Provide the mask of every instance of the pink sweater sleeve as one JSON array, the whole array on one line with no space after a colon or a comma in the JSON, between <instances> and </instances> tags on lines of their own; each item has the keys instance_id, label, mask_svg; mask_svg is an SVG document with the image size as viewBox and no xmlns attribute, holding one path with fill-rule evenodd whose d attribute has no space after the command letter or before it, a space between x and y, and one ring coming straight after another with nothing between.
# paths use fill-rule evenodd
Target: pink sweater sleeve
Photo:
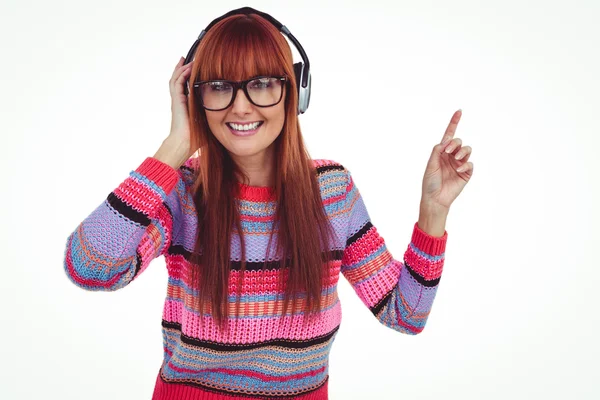
<instances>
[{"instance_id":1,"label":"pink sweater sleeve","mask_svg":"<svg viewBox=\"0 0 600 400\"><path fill-rule=\"evenodd\" d=\"M179 220L172 213L180 208L175 206L177 202L177 191L173 190L180 180L179 172L170 166L152 157L148 157L114 190L107 197L89 216L84 219L68 237L64 254L64 269L71 282L84 289L95 291L114 291L127 285L141 274L153 259L165 253L170 243L173 230L173 220Z\"/></svg>"},{"instance_id":2,"label":"pink sweater sleeve","mask_svg":"<svg viewBox=\"0 0 600 400\"><path fill-rule=\"evenodd\" d=\"M444 262L444 255L447 238L447 232L440 238L430 236L419 228L416 222L413 228L412 237L404 256L403 262L394 259L388 250L384 241L371 221L366 207L349 171L347 171L347 182L345 206L348 217L346 244L342 260L341 271L362 301L383 325L406 334L416 335L423 330L429 315L437 291Z\"/></svg>"}]
</instances>

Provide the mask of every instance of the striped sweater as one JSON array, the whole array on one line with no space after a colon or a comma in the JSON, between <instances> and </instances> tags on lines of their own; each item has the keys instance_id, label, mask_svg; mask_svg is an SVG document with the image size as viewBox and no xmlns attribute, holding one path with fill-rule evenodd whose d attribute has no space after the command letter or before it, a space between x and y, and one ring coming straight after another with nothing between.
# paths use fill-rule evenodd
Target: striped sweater
<instances>
[{"instance_id":1,"label":"striped sweater","mask_svg":"<svg viewBox=\"0 0 600 400\"><path fill-rule=\"evenodd\" d=\"M337 288L340 272L351 285L359 298L381 324L402 333L416 335L424 329L437 290L444 261L447 232L440 238L427 235L416 223L402 262L393 258L370 218L362 198L349 171L339 163L329 160L315 160L323 205L336 233L336 240L329 248L338 256L328 265L329 275L322 289L321 312L316 320L303 320L302 315L281 315L283 294L275 285L279 272L278 265L262 270L276 203L273 188L246 185L240 182L240 194L236 201L240 214L247 252L246 272L243 276L240 315L235 317L235 290L239 277L241 249L236 231L232 233L228 332L224 333L217 329L209 314L200 315L189 305L196 299L189 288L190 258L197 231L197 215L191 191L196 165L192 157L178 170L152 157L148 157L68 236L64 257L64 268L69 280L85 290L115 291L124 287L141 276L153 259L164 255L168 272L168 288L163 310L162 323L164 358L156 378L153 400L232 399L290 399L319 400L327 399L328 365L329 354L339 328L342 314Z\"/></svg>"}]
</instances>

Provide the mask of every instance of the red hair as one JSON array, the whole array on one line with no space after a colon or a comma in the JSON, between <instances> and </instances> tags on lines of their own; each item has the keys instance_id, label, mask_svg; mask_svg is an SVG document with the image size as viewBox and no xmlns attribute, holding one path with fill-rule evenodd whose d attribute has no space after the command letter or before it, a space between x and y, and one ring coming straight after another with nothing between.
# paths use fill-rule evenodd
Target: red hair
<instances>
[{"instance_id":1,"label":"red hair","mask_svg":"<svg viewBox=\"0 0 600 400\"><path fill-rule=\"evenodd\" d=\"M292 314L303 312L305 317L320 310L321 296L327 265L332 259L328 241L334 233L324 209L314 163L304 145L297 116L297 90L291 49L283 35L268 21L256 14L231 16L218 22L204 36L196 49L189 83L210 79L244 80L257 75L283 75L288 77L285 95L285 120L281 133L273 143L275 147L275 196L277 205L274 224L279 223L277 248L283 256L280 262L281 275L280 288L284 291L283 316L292 299ZM228 297L231 247L221 245L231 243L232 226L236 226L241 239L243 233L235 199L238 194L237 176L245 176L222 145L210 132L205 114L194 91L190 90L188 105L190 112L191 145L199 149L197 176L193 186L195 204L198 211L198 235L191 261L192 270L190 286L198 290L198 311L210 313L222 328L229 314ZM241 246L241 278L245 270L246 256L244 240L240 240ZM272 230L263 268L265 267L273 236ZM305 307L296 307L297 297L307 297L299 300ZM204 307L206 298L210 300L210 307ZM238 296L236 315L240 305Z\"/></svg>"}]
</instances>

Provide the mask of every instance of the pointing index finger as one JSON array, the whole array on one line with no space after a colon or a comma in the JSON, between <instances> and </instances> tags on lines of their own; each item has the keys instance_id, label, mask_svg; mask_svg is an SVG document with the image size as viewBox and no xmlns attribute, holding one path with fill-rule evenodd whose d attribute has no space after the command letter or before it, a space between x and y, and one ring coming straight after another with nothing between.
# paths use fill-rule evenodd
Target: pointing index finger
<instances>
[{"instance_id":1,"label":"pointing index finger","mask_svg":"<svg viewBox=\"0 0 600 400\"><path fill-rule=\"evenodd\" d=\"M441 142L443 144L447 142L453 138L457 127L458 123L460 120L462 113L462 109L459 109L454 113L448 126L444 134L443 138Z\"/></svg>"}]
</instances>

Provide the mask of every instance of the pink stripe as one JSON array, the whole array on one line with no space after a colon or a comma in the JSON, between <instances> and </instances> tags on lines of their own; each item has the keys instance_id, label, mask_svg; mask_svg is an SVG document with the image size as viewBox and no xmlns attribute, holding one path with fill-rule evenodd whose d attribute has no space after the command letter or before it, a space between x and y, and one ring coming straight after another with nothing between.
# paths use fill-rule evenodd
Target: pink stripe
<instances>
[{"instance_id":1,"label":"pink stripe","mask_svg":"<svg viewBox=\"0 0 600 400\"><path fill-rule=\"evenodd\" d=\"M326 159L313 159L313 162L314 166L318 167L332 165L338 165L338 163L332 160Z\"/></svg>"},{"instance_id":2,"label":"pink stripe","mask_svg":"<svg viewBox=\"0 0 600 400\"><path fill-rule=\"evenodd\" d=\"M283 273L279 270L268 270L246 270L244 273L244 279L241 286L241 293L245 295L262 294L266 293L268 294L283 293L279 285L280 280L286 281L288 275L280 276ZM169 256L167 266L172 265L168 275L173 279L182 282L190 282L190 264L181 256ZM338 283L339 277L339 271L342 261L340 260L332 260L327 268L329 274L324 283L324 289L333 287ZM237 293L237 287L242 274L240 270L230 270L229 277L229 293ZM196 283L192 284L196 287Z\"/></svg>"},{"instance_id":3,"label":"pink stripe","mask_svg":"<svg viewBox=\"0 0 600 400\"><path fill-rule=\"evenodd\" d=\"M167 164L153 157L147 157L135 171L139 173L153 181L164 190L167 196L177 183L179 179L179 171Z\"/></svg>"},{"instance_id":4,"label":"pink stripe","mask_svg":"<svg viewBox=\"0 0 600 400\"><path fill-rule=\"evenodd\" d=\"M323 204L326 205L328 205L336 202L341 201L345 199L346 194L344 192L344 194L336 196L333 196L327 199L323 200Z\"/></svg>"},{"instance_id":5,"label":"pink stripe","mask_svg":"<svg viewBox=\"0 0 600 400\"><path fill-rule=\"evenodd\" d=\"M354 284L355 289L361 300L371 307L378 303L385 295L387 293L398 284L400 272L403 266L404 265L394 259L386 268L380 270L374 275L368 279L358 284Z\"/></svg>"},{"instance_id":6,"label":"pink stripe","mask_svg":"<svg viewBox=\"0 0 600 400\"><path fill-rule=\"evenodd\" d=\"M349 265L357 263L378 250L385 245L385 241L379 234L375 226L372 226L367 232L344 250L343 263L345 265Z\"/></svg>"},{"instance_id":7,"label":"pink stripe","mask_svg":"<svg viewBox=\"0 0 600 400\"><path fill-rule=\"evenodd\" d=\"M440 258L438 262L433 262L430 260L425 258L418 254L411 248L409 248L406 253L405 256L406 263L418 274L426 280L432 280L436 279L440 277L442 273L444 261L444 258Z\"/></svg>"},{"instance_id":8,"label":"pink stripe","mask_svg":"<svg viewBox=\"0 0 600 400\"><path fill-rule=\"evenodd\" d=\"M162 319L169 322L176 322L181 323L182 318L181 318L183 310L183 303L179 301L175 301L168 299L164 303Z\"/></svg>"},{"instance_id":9,"label":"pink stripe","mask_svg":"<svg viewBox=\"0 0 600 400\"><path fill-rule=\"evenodd\" d=\"M188 336L202 340L208 340L223 343L254 343L279 338L294 340L308 340L325 335L340 325L341 319L341 305L339 301L331 308L322 312L315 320L314 324L304 324L302 316L296 315L292 317L288 316L281 318L277 316L246 318L242 317L237 320L233 315L228 322L230 328L228 333L221 332L213 322L209 316L204 316L201 325L198 314L188 309L182 311L182 303L167 299L163 311L163 317L166 321L180 323L184 334Z\"/></svg>"},{"instance_id":10,"label":"pink stripe","mask_svg":"<svg viewBox=\"0 0 600 400\"><path fill-rule=\"evenodd\" d=\"M141 181L132 177L129 177L112 192L124 202L133 208L147 215L152 215L154 210L161 205L163 200L159 194L159 193L149 187Z\"/></svg>"},{"instance_id":11,"label":"pink stripe","mask_svg":"<svg viewBox=\"0 0 600 400\"><path fill-rule=\"evenodd\" d=\"M417 221L414 225L413 230L411 241L415 246L423 252L433 256L437 256L442 255L445 251L448 235L446 230L441 237L432 236L427 233L419 228Z\"/></svg>"},{"instance_id":12,"label":"pink stripe","mask_svg":"<svg viewBox=\"0 0 600 400\"><path fill-rule=\"evenodd\" d=\"M273 220L274 216L271 215L267 216L259 216L245 215L241 215L240 218L242 221L257 222L267 222Z\"/></svg>"}]
</instances>

